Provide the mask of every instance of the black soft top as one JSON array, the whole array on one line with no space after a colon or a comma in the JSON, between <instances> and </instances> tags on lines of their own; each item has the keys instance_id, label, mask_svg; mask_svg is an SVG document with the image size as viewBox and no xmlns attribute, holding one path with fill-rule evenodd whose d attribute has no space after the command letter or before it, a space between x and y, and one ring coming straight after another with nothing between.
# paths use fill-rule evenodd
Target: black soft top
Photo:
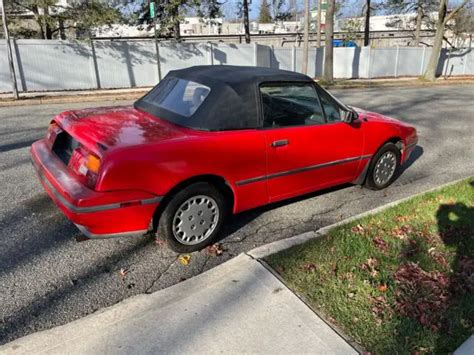
<instances>
[{"instance_id":1,"label":"black soft top","mask_svg":"<svg viewBox=\"0 0 474 355\"><path fill-rule=\"evenodd\" d=\"M293 72L263 67L224 66L196 66L179 70L170 71L162 82L169 78L178 78L197 82L210 88L210 92L200 107L189 117L182 116L174 112L169 111L159 106L152 105L141 99L135 103L135 107L182 126L198 129L215 131L254 128L259 127L259 113L258 86L263 83L299 82L303 83L308 82L313 83L312 79L305 75ZM159 83L152 91L161 89Z\"/></svg>"}]
</instances>

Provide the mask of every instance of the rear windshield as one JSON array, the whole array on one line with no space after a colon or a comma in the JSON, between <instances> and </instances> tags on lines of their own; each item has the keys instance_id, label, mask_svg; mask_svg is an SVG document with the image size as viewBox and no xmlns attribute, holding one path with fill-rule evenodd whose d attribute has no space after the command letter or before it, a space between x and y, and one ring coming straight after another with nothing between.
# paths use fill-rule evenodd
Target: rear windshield
<instances>
[{"instance_id":1,"label":"rear windshield","mask_svg":"<svg viewBox=\"0 0 474 355\"><path fill-rule=\"evenodd\" d=\"M197 110L204 101L210 92L210 88L206 86L196 82L178 78L171 77L163 80L143 98L140 100L151 106L158 108L162 108L180 115L182 116L189 117Z\"/></svg>"}]
</instances>

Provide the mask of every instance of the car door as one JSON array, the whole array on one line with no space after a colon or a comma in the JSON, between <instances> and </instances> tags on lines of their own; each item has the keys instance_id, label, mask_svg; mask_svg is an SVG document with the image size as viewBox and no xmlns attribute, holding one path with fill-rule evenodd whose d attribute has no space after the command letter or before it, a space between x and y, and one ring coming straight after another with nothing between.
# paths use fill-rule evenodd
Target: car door
<instances>
[{"instance_id":1,"label":"car door","mask_svg":"<svg viewBox=\"0 0 474 355\"><path fill-rule=\"evenodd\" d=\"M298 195L303 193L353 180L359 169L360 157L363 147L363 136L360 121L349 124L341 121L338 103L312 83L273 83L260 85L260 90L267 155L267 184L270 202Z\"/></svg>"}]
</instances>

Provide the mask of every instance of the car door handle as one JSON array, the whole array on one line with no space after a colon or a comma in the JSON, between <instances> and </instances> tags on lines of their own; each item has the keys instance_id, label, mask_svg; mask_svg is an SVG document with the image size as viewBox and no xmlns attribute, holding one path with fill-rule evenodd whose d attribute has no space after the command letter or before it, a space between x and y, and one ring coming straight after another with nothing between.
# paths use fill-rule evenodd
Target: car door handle
<instances>
[{"instance_id":1,"label":"car door handle","mask_svg":"<svg viewBox=\"0 0 474 355\"><path fill-rule=\"evenodd\" d=\"M278 140L274 141L271 143L271 147L278 147L285 146L289 144L289 141L286 139L282 139L284 140Z\"/></svg>"}]
</instances>

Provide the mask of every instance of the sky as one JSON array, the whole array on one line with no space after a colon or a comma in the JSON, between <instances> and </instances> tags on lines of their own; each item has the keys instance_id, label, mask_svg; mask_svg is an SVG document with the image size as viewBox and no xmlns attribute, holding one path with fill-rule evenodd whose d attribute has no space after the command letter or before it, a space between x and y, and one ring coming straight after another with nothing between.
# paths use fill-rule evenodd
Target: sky
<instances>
[{"instance_id":1,"label":"sky","mask_svg":"<svg viewBox=\"0 0 474 355\"><path fill-rule=\"evenodd\" d=\"M341 16L344 17L350 16L359 15L366 0L335 0L343 4L342 12ZM223 11L225 15L232 15L233 18L236 18L235 13L236 4L240 0L223 0ZM251 2L250 7L250 18L253 20L257 19L258 17L261 0L248 0ZM463 0L449 0L447 5L451 8L456 6ZM304 0L296 0L298 8L302 10L304 7ZM310 0L310 7L312 8L317 5L317 0ZM382 0L371 0L371 4L379 4L385 2ZM271 0L267 0L268 3L271 3ZM291 0L287 0L288 3Z\"/></svg>"},{"instance_id":2,"label":"sky","mask_svg":"<svg viewBox=\"0 0 474 355\"><path fill-rule=\"evenodd\" d=\"M343 4L343 15L351 15L360 13L365 0L340 0ZM226 15L226 18L231 16L235 18L236 7L239 0L224 0L222 7L224 15ZM253 21L258 18L261 0L249 0L250 4L250 17ZM304 0L296 0L296 2L298 9L303 10L304 6ZM317 0L310 0L310 7L312 8L317 5ZM380 3L382 0L372 0L372 3ZM271 3L271 0L267 0L268 3ZM290 2L289 0L286 2Z\"/></svg>"}]
</instances>

